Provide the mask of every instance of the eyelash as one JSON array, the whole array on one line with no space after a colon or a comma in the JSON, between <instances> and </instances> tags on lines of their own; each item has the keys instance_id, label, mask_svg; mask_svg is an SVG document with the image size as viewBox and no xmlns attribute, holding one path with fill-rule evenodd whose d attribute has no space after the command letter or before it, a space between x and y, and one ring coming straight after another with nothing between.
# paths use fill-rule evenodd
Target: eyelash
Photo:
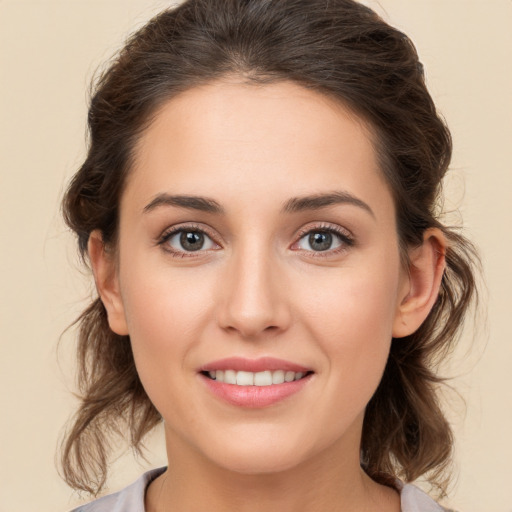
<instances>
[{"instance_id":1,"label":"eyelash","mask_svg":"<svg viewBox=\"0 0 512 512\"><path fill-rule=\"evenodd\" d=\"M324 224L310 226L302 229L298 234L298 241L292 245L296 245L307 235L314 233L329 233L338 237L341 243L341 245L337 248L324 251L304 251L311 254L312 257L319 258L325 258L340 254L355 245L355 240L350 232L343 228L336 226Z\"/></svg>"},{"instance_id":2,"label":"eyelash","mask_svg":"<svg viewBox=\"0 0 512 512\"><path fill-rule=\"evenodd\" d=\"M337 236L341 244L338 248L321 251L306 250L296 249L296 250L310 253L312 257L327 257L336 255L355 245L355 241L352 235L345 229L335 226L322 224L315 226L310 226L301 230L297 235L298 239L293 245L297 245L305 236L314 233L329 233ZM180 258L196 257L196 253L203 253L212 249L192 251L178 251L166 245L173 236L179 233L188 232L193 232L200 233L207 236L214 244L218 246L214 239L214 236L203 227L195 224L184 225L175 226L165 231L156 242L165 251L173 257Z\"/></svg>"},{"instance_id":3,"label":"eyelash","mask_svg":"<svg viewBox=\"0 0 512 512\"><path fill-rule=\"evenodd\" d=\"M184 225L175 226L167 230L162 234L157 243L165 251L173 257L180 258L195 257L195 252L200 253L205 252L204 250L192 251L178 251L165 245L176 234L185 232L194 232L203 234L210 238L215 245L219 245L214 241L214 237L203 227L195 224L190 224Z\"/></svg>"}]
</instances>

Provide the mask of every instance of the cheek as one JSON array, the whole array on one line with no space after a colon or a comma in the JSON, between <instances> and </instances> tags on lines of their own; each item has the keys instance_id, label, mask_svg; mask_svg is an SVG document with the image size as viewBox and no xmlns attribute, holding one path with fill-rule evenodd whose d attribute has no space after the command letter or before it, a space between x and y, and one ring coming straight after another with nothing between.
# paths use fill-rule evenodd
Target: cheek
<instances>
[{"instance_id":1,"label":"cheek","mask_svg":"<svg viewBox=\"0 0 512 512\"><path fill-rule=\"evenodd\" d=\"M177 344L172 342L184 337L198 326L198 321L203 315L203 310L207 309L211 303L205 293L208 287L201 272L197 269L177 270L160 254L154 250L150 255L135 246L126 248L124 259L121 263L120 281L124 307L130 335L135 336L144 334L143 338L146 342L157 345L162 342L165 346Z\"/></svg>"},{"instance_id":2,"label":"cheek","mask_svg":"<svg viewBox=\"0 0 512 512\"><path fill-rule=\"evenodd\" d=\"M398 264L391 266L377 265L367 266L361 271L343 269L335 278L326 279L321 290L309 297L309 306L303 309L301 315L321 347L331 374L329 385L340 390L339 400L356 404L369 400L379 383L388 358L392 336L392 330L397 307L397 293L399 273ZM301 298L306 303L306 295Z\"/></svg>"},{"instance_id":3,"label":"cheek","mask_svg":"<svg viewBox=\"0 0 512 512\"><path fill-rule=\"evenodd\" d=\"M358 271L351 269L343 269L337 272L326 275L324 279L315 279L315 288L308 287L316 291L305 293L297 290L294 296L299 297L297 302L306 305L300 313L310 320L312 326L316 326L324 330L326 339L336 340L336 344L350 344L352 340L361 340L366 339L369 344L383 337L390 337L397 307L398 272L394 272L388 268L381 272L368 266Z\"/></svg>"},{"instance_id":4,"label":"cheek","mask_svg":"<svg viewBox=\"0 0 512 512\"><path fill-rule=\"evenodd\" d=\"M158 409L170 392L178 392L184 385L178 375L186 365L187 357L199 343L205 319L211 316L212 301L205 292L204 280L198 287L195 280L185 273L170 272L168 268L155 265L144 266L131 262L125 275L121 275L121 288L125 313L137 370L145 389Z\"/></svg>"}]
</instances>

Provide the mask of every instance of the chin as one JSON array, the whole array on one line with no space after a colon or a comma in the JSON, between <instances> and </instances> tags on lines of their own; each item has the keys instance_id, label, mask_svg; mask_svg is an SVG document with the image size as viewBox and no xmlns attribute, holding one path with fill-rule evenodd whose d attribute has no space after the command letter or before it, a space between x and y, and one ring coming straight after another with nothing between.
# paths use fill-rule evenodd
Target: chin
<instances>
[{"instance_id":1,"label":"chin","mask_svg":"<svg viewBox=\"0 0 512 512\"><path fill-rule=\"evenodd\" d=\"M284 472L292 469L300 465L303 460L298 456L291 457L286 454L280 454L270 450L267 452L260 452L257 454L235 454L225 455L221 458L217 460L217 465L228 471L240 474L254 476Z\"/></svg>"},{"instance_id":2,"label":"chin","mask_svg":"<svg viewBox=\"0 0 512 512\"><path fill-rule=\"evenodd\" d=\"M284 437L277 435L268 436L263 433L253 437L248 433L237 442L231 437L227 442L210 445L207 455L216 465L226 470L241 474L249 475L268 474L287 471L304 463L314 451L303 443L295 441L293 436ZM247 441L252 438L252 442ZM212 446L216 448L211 450Z\"/></svg>"}]
</instances>

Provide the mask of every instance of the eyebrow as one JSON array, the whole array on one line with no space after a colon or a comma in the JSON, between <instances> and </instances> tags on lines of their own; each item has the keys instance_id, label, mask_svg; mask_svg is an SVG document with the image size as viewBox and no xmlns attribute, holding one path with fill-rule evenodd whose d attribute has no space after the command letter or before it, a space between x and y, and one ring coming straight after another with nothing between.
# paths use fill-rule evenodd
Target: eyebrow
<instances>
[{"instance_id":1,"label":"eyebrow","mask_svg":"<svg viewBox=\"0 0 512 512\"><path fill-rule=\"evenodd\" d=\"M366 211L375 218L375 214L367 203L345 191L335 191L333 192L316 194L292 198L286 201L281 211L283 213L294 213L311 210L316 210L339 204L349 204L360 208ZM171 206L201 211L209 213L220 214L226 214L224 209L216 200L206 197L200 196L178 195L171 195L163 193L158 195L149 203L144 208L144 213L150 212L158 207L165 206Z\"/></svg>"},{"instance_id":2,"label":"eyebrow","mask_svg":"<svg viewBox=\"0 0 512 512\"><path fill-rule=\"evenodd\" d=\"M201 211L211 213L222 214L226 213L219 203L212 199L206 197L182 195L171 195L164 193L158 195L148 204L144 208L144 213L149 212L160 206L172 206Z\"/></svg>"},{"instance_id":3,"label":"eyebrow","mask_svg":"<svg viewBox=\"0 0 512 512\"><path fill-rule=\"evenodd\" d=\"M294 213L309 210L316 210L339 204L349 204L361 208L369 213L375 219L375 215L369 205L355 196L345 191L333 191L335 192L317 194L294 198L292 198L286 202L282 210L285 213Z\"/></svg>"}]
</instances>

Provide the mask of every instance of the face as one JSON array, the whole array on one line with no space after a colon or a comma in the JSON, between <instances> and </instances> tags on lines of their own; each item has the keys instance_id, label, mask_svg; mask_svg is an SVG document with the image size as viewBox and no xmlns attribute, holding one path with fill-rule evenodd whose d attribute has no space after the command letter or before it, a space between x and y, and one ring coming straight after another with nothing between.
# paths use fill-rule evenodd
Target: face
<instances>
[{"instance_id":1,"label":"face","mask_svg":"<svg viewBox=\"0 0 512 512\"><path fill-rule=\"evenodd\" d=\"M150 398L164 419L168 443L178 451L182 448L209 462L238 472L257 473L285 470L335 451L358 464L363 411L382 377L401 303L408 288L406 274L401 268L392 197L379 170L369 131L361 119L330 99L291 83L257 86L225 81L189 90L163 106L137 146L136 161L122 198L115 284L119 294L118 314L108 316L114 331L130 335L139 376Z\"/></svg>"}]
</instances>

